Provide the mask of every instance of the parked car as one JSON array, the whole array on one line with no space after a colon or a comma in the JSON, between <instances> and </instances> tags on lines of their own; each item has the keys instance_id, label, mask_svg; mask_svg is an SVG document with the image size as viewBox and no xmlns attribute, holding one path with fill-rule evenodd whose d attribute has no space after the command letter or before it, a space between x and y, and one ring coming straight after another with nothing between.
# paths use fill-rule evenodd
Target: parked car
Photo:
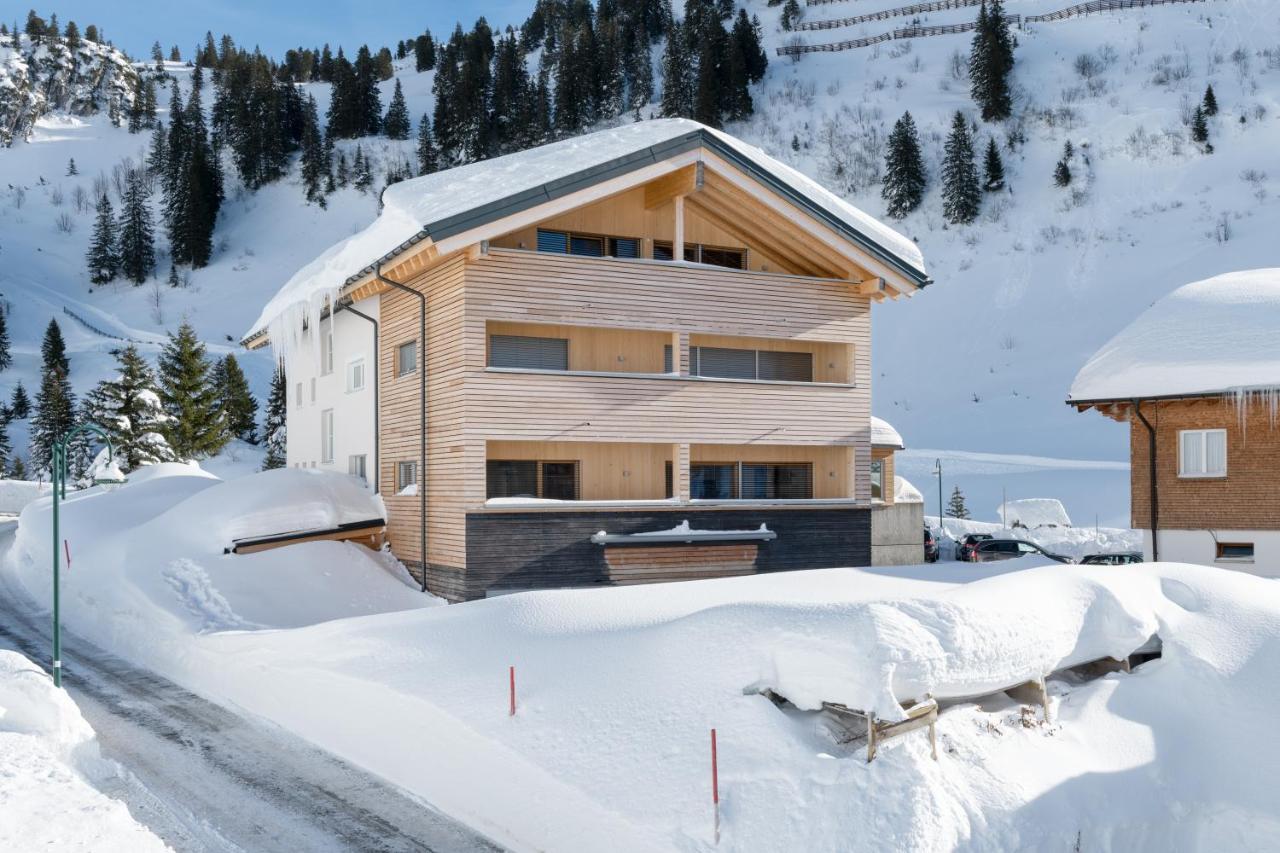
<instances>
[{"instance_id":1,"label":"parked car","mask_svg":"<svg viewBox=\"0 0 1280 853\"><path fill-rule=\"evenodd\" d=\"M978 543L975 548L973 562L986 562L1013 559L1030 555L1037 554L1060 563L1070 563L1074 562L1071 558L1049 552L1034 543L1016 539L999 539L989 538Z\"/></svg>"},{"instance_id":2,"label":"parked car","mask_svg":"<svg viewBox=\"0 0 1280 853\"><path fill-rule=\"evenodd\" d=\"M1144 562L1143 555L1137 552L1118 552L1114 553L1107 553L1091 554L1084 557L1080 562L1086 565L1126 565Z\"/></svg>"},{"instance_id":3,"label":"parked car","mask_svg":"<svg viewBox=\"0 0 1280 853\"><path fill-rule=\"evenodd\" d=\"M976 534L972 533L964 536L956 546L956 559L961 561L974 562L974 550L980 542L990 540L993 538L991 534Z\"/></svg>"},{"instance_id":4,"label":"parked car","mask_svg":"<svg viewBox=\"0 0 1280 853\"><path fill-rule=\"evenodd\" d=\"M937 562L939 558L940 552L939 546L930 529L926 526L923 531L924 558L927 563Z\"/></svg>"}]
</instances>

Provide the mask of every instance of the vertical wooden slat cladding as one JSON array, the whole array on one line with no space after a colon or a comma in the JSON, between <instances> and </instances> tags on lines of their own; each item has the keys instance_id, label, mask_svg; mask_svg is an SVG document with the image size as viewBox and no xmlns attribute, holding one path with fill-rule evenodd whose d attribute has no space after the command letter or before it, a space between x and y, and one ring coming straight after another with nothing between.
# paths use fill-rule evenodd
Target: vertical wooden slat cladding
<instances>
[{"instance_id":1,"label":"vertical wooden slat cladding","mask_svg":"<svg viewBox=\"0 0 1280 853\"><path fill-rule=\"evenodd\" d=\"M487 592L538 588L606 586L615 584L602 547L589 540L599 530L624 534L668 529L686 519L694 529L719 530L754 529L765 523L778 539L757 544L756 572L765 572L870 565L870 509L866 507L719 509L684 507L674 510L616 510L586 511L474 512L466 515L467 539L466 599L483 597Z\"/></svg>"}]
</instances>

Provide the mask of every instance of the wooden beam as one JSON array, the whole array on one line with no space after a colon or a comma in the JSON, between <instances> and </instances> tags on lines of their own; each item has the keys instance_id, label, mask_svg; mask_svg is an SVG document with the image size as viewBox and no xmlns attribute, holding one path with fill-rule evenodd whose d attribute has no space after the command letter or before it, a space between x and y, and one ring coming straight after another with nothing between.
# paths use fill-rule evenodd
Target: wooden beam
<instances>
[{"instance_id":1,"label":"wooden beam","mask_svg":"<svg viewBox=\"0 0 1280 853\"><path fill-rule=\"evenodd\" d=\"M882 298L885 294L887 285L884 279L879 277L873 277L859 282L856 289L859 294L867 296L878 296Z\"/></svg>"},{"instance_id":2,"label":"wooden beam","mask_svg":"<svg viewBox=\"0 0 1280 853\"><path fill-rule=\"evenodd\" d=\"M645 209L652 209L678 198L698 191L702 187L704 178L702 161L699 161L672 172L645 185Z\"/></svg>"},{"instance_id":3,"label":"wooden beam","mask_svg":"<svg viewBox=\"0 0 1280 853\"><path fill-rule=\"evenodd\" d=\"M699 215L718 227L740 236L748 244L760 248L765 254L783 261L797 274L820 278L842 279L843 275L837 268L825 266L814 261L821 260L797 252L795 243L789 241L790 233L771 232L755 224L756 220L745 214L734 218L707 204L711 197L703 194L688 200Z\"/></svg>"},{"instance_id":4,"label":"wooden beam","mask_svg":"<svg viewBox=\"0 0 1280 853\"><path fill-rule=\"evenodd\" d=\"M685 198L682 194L674 197L674 216L673 261L684 261L684 204Z\"/></svg>"}]
</instances>

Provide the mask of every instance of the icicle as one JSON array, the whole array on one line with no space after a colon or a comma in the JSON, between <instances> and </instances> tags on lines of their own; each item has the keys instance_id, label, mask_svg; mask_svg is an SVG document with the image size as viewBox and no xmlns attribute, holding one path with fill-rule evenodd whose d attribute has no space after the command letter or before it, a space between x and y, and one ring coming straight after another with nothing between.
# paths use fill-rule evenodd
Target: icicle
<instances>
[{"instance_id":1,"label":"icicle","mask_svg":"<svg viewBox=\"0 0 1280 853\"><path fill-rule=\"evenodd\" d=\"M1280 415L1280 386L1255 386L1251 387L1238 387L1227 393L1233 398L1236 409L1238 420L1242 433L1247 435L1247 417L1255 403L1266 406L1268 415L1269 427L1274 430Z\"/></svg>"}]
</instances>

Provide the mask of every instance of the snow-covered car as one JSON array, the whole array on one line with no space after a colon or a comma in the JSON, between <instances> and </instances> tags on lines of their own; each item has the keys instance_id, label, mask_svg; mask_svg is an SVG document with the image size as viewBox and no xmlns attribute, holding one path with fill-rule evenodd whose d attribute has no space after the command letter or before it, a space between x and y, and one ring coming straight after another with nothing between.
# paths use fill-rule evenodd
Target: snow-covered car
<instances>
[{"instance_id":1,"label":"snow-covered car","mask_svg":"<svg viewBox=\"0 0 1280 853\"><path fill-rule=\"evenodd\" d=\"M1080 560L1081 565L1126 565L1144 562L1143 555L1137 552L1120 552L1116 553L1103 553L1087 555Z\"/></svg>"},{"instance_id":2,"label":"snow-covered car","mask_svg":"<svg viewBox=\"0 0 1280 853\"><path fill-rule=\"evenodd\" d=\"M923 536L924 558L927 563L937 562L939 558L940 552L939 546L930 529L926 526L923 530Z\"/></svg>"},{"instance_id":3,"label":"snow-covered car","mask_svg":"<svg viewBox=\"0 0 1280 853\"><path fill-rule=\"evenodd\" d=\"M998 539L990 538L978 543L974 549L972 562L987 562L1018 558L1024 556L1039 555L1061 563L1070 563L1075 562L1069 557L1052 553L1031 542L1015 539Z\"/></svg>"},{"instance_id":4,"label":"snow-covered car","mask_svg":"<svg viewBox=\"0 0 1280 853\"><path fill-rule=\"evenodd\" d=\"M955 555L957 560L969 562L975 561L975 552L977 545L984 541L990 540L993 538L991 534L971 533L965 535L959 542L956 547Z\"/></svg>"}]
</instances>

